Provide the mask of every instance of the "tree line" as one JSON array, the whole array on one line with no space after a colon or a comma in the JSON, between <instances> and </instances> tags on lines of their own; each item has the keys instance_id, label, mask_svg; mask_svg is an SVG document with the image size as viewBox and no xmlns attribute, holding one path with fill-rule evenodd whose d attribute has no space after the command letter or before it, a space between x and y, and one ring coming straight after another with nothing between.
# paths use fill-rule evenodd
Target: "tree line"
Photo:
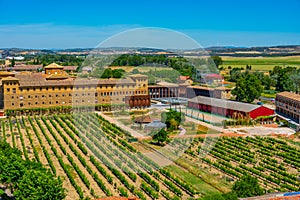
<instances>
[{"instance_id":1,"label":"tree line","mask_svg":"<svg viewBox=\"0 0 300 200\"><path fill-rule=\"evenodd\" d=\"M290 91L298 93L300 92L300 70L295 67L288 67L274 66L273 70L269 71L269 74L265 74L262 72L252 72L250 67L247 68L245 72L243 68L234 68L230 70L230 74L229 81L236 82L236 86L233 90L231 94L236 95L236 101L244 101L249 103L260 97L261 93L265 90L270 90L274 87L277 92Z\"/></svg>"}]
</instances>

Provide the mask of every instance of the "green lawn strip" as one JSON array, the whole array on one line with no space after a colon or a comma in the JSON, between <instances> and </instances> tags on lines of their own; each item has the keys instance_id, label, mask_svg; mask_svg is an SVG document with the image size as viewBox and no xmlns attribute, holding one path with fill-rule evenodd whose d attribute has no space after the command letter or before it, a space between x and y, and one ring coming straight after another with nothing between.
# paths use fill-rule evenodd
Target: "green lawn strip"
<instances>
[{"instance_id":1,"label":"green lawn strip","mask_svg":"<svg viewBox=\"0 0 300 200\"><path fill-rule=\"evenodd\" d=\"M174 165L170 165L166 167L166 168L181 179L192 185L194 188L202 194L205 195L216 194L221 193L221 192L207 183L202 180L202 179L187 171L186 171L179 167Z\"/></svg>"}]
</instances>

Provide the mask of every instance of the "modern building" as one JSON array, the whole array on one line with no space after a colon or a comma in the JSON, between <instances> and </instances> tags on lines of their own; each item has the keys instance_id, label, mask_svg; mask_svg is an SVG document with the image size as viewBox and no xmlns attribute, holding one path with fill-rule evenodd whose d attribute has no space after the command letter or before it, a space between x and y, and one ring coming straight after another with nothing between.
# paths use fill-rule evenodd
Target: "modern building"
<instances>
[{"instance_id":1,"label":"modern building","mask_svg":"<svg viewBox=\"0 0 300 200\"><path fill-rule=\"evenodd\" d=\"M8 72L2 76L0 87L0 105L4 110L11 109L38 108L43 108L65 106L82 106L91 105L114 104L126 104L130 107L145 107L150 106L150 97L148 94L148 77L140 74L130 75L126 78L118 79L101 79L75 78L68 75L63 69L63 67L54 63L46 67L45 68L45 73L22 72L13 74Z\"/></svg>"},{"instance_id":2,"label":"modern building","mask_svg":"<svg viewBox=\"0 0 300 200\"><path fill-rule=\"evenodd\" d=\"M178 91L179 87L178 84L176 84L165 82L160 82L155 85L149 85L148 88L149 94L151 98L161 98L174 97L178 97Z\"/></svg>"},{"instance_id":3,"label":"modern building","mask_svg":"<svg viewBox=\"0 0 300 200\"><path fill-rule=\"evenodd\" d=\"M155 85L150 85L148 86L149 94L151 98L159 98L178 97L189 98L193 98L197 96L202 96L218 98L227 99L229 98L231 93L231 89L223 87L218 87L214 88L202 86L191 86L190 84L186 83L177 84L164 82L160 82Z\"/></svg>"},{"instance_id":4,"label":"modern building","mask_svg":"<svg viewBox=\"0 0 300 200\"><path fill-rule=\"evenodd\" d=\"M274 110L271 109L263 106L245 103L235 101L231 101L222 99L213 98L201 96L198 96L188 101L188 107L194 109L196 109L202 111L216 114L224 116L233 118L237 118L238 116L249 117L253 119L254 119L261 116L267 116L274 115Z\"/></svg>"},{"instance_id":5,"label":"modern building","mask_svg":"<svg viewBox=\"0 0 300 200\"><path fill-rule=\"evenodd\" d=\"M276 113L277 113L285 117L290 119L295 122L299 124L300 118L300 95L298 94L293 93L289 92L282 92L277 94L276 95L275 101L276 109Z\"/></svg>"},{"instance_id":6,"label":"modern building","mask_svg":"<svg viewBox=\"0 0 300 200\"><path fill-rule=\"evenodd\" d=\"M195 86L188 86L186 89L186 98L193 98L197 96L201 96L217 98L222 99L228 99L229 96L230 98L231 90L230 88L221 87L211 88L213 87Z\"/></svg>"}]
</instances>

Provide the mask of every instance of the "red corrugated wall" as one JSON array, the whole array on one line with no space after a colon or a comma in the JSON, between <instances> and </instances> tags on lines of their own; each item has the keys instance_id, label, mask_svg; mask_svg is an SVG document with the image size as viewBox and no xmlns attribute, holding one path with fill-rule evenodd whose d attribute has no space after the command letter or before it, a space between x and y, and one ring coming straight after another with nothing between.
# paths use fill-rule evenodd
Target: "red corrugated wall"
<instances>
[{"instance_id":1,"label":"red corrugated wall","mask_svg":"<svg viewBox=\"0 0 300 200\"><path fill-rule=\"evenodd\" d=\"M252 119L254 119L260 116L265 116L274 115L274 110L271 109L263 106L260 107L251 111L249 114Z\"/></svg>"}]
</instances>

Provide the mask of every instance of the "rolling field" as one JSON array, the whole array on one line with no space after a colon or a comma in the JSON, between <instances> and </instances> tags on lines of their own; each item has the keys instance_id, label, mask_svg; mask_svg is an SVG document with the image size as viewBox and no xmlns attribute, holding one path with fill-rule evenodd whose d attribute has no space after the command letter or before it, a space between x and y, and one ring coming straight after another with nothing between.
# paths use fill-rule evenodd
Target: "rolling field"
<instances>
[{"instance_id":1,"label":"rolling field","mask_svg":"<svg viewBox=\"0 0 300 200\"><path fill-rule=\"evenodd\" d=\"M245 69L247 64L252 66L252 70L267 71L272 70L274 66L278 65L279 66L291 66L299 68L300 66L300 56L288 56L284 57L222 57L223 61L222 67L227 68L229 65L233 68L238 67L242 67Z\"/></svg>"}]
</instances>

